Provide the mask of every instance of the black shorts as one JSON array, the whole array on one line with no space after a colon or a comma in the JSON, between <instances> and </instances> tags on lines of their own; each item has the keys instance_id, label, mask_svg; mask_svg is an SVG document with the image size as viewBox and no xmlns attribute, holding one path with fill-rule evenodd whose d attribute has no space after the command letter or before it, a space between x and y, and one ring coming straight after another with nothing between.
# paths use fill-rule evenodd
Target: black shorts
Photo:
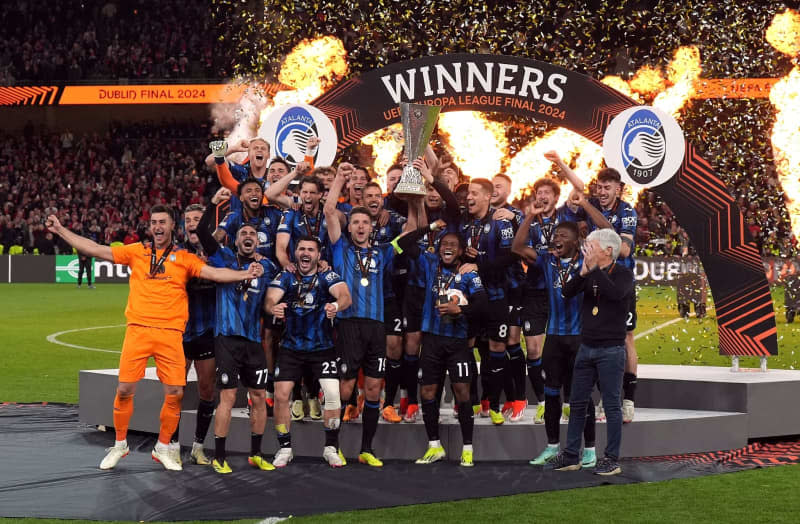
<instances>
[{"instance_id":1,"label":"black shorts","mask_svg":"<svg viewBox=\"0 0 800 524\"><path fill-rule=\"evenodd\" d=\"M396 297L393 297L384 302L384 322L385 334L388 336L402 336L405 331L403 324L403 317L402 308Z\"/></svg>"},{"instance_id":2,"label":"black shorts","mask_svg":"<svg viewBox=\"0 0 800 524\"><path fill-rule=\"evenodd\" d=\"M489 301L488 310L482 332L489 340L499 342L507 342L510 327L508 303L507 298L502 298L504 299Z\"/></svg>"},{"instance_id":3,"label":"black shorts","mask_svg":"<svg viewBox=\"0 0 800 524\"><path fill-rule=\"evenodd\" d=\"M186 359L192 361L198 361L211 359L215 358L214 341L214 337L213 330L210 330L188 341L184 340L183 343L184 354Z\"/></svg>"},{"instance_id":4,"label":"black shorts","mask_svg":"<svg viewBox=\"0 0 800 524\"><path fill-rule=\"evenodd\" d=\"M635 330L637 325L637 316L636 307L637 299L635 293L629 302L629 306L628 313L626 319L626 331L631 332Z\"/></svg>"},{"instance_id":5,"label":"black shorts","mask_svg":"<svg viewBox=\"0 0 800 524\"><path fill-rule=\"evenodd\" d=\"M340 359L339 372L342 379L352 379L357 377L359 369L363 369L365 376L373 378L383 378L385 373L386 359L386 337L383 323L370 319L349 319L340 319L338 326L338 334L336 342L337 355Z\"/></svg>"},{"instance_id":6,"label":"black shorts","mask_svg":"<svg viewBox=\"0 0 800 524\"><path fill-rule=\"evenodd\" d=\"M513 326L522 326L522 318L521 318L523 302L523 286L519 286L515 288L509 288L507 292L509 313L509 324Z\"/></svg>"},{"instance_id":7,"label":"black shorts","mask_svg":"<svg viewBox=\"0 0 800 524\"><path fill-rule=\"evenodd\" d=\"M285 328L285 321L282 319L276 319L273 315L263 312L262 317L263 322L261 327L264 329L268 329L273 331L277 331L278 333L282 333Z\"/></svg>"},{"instance_id":8,"label":"black shorts","mask_svg":"<svg viewBox=\"0 0 800 524\"><path fill-rule=\"evenodd\" d=\"M549 314L549 304L548 293L546 289L529 290L525 293L521 315L521 324L523 332L525 336L534 336L543 335L545 332Z\"/></svg>"},{"instance_id":9,"label":"black shorts","mask_svg":"<svg viewBox=\"0 0 800 524\"><path fill-rule=\"evenodd\" d=\"M320 379L339 379L338 359L334 348L318 351L297 351L281 346L275 369L275 382L290 381L298 383L309 369L315 382Z\"/></svg>"},{"instance_id":10,"label":"black shorts","mask_svg":"<svg viewBox=\"0 0 800 524\"><path fill-rule=\"evenodd\" d=\"M542 355L542 365L545 375L545 387L559 390L564 386L566 392L570 389L575 361L580 345L581 339L580 335L552 335L548 334L545 338Z\"/></svg>"},{"instance_id":11,"label":"black shorts","mask_svg":"<svg viewBox=\"0 0 800 524\"><path fill-rule=\"evenodd\" d=\"M268 375L266 359L261 344L241 337L231 336L216 336L215 341L217 376L217 387L221 389L228 389L237 388L240 379L243 386L252 389L265 389Z\"/></svg>"},{"instance_id":12,"label":"black shorts","mask_svg":"<svg viewBox=\"0 0 800 524\"><path fill-rule=\"evenodd\" d=\"M425 298L425 289L417 286L408 285L406 289L403 304L403 325L405 333L409 333L421 331L423 305Z\"/></svg>"},{"instance_id":13,"label":"black shorts","mask_svg":"<svg viewBox=\"0 0 800 524\"><path fill-rule=\"evenodd\" d=\"M428 333L423 333L422 340L422 349L420 357L420 373L422 385L441 384L447 371L452 383L470 383L475 369L471 350L466 339L446 337Z\"/></svg>"}]
</instances>

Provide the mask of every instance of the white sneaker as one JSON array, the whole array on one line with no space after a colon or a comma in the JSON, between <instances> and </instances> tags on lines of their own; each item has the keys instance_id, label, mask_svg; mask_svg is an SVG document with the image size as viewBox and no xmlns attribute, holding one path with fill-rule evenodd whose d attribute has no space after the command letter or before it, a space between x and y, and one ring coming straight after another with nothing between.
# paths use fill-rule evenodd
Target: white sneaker
<instances>
[{"instance_id":1,"label":"white sneaker","mask_svg":"<svg viewBox=\"0 0 800 524\"><path fill-rule=\"evenodd\" d=\"M170 442L169 447L169 451L172 455L175 461L182 466L181 450L179 442Z\"/></svg>"},{"instance_id":2,"label":"white sneaker","mask_svg":"<svg viewBox=\"0 0 800 524\"><path fill-rule=\"evenodd\" d=\"M605 412L603 408L602 400L601 399L596 407L596 411L595 418L596 422L604 422L606 421L606 417Z\"/></svg>"},{"instance_id":3,"label":"white sneaker","mask_svg":"<svg viewBox=\"0 0 800 524\"><path fill-rule=\"evenodd\" d=\"M291 448L279 448L274 457L272 461L273 466L277 468L285 467L288 463L292 461L293 457L293 452Z\"/></svg>"},{"instance_id":4,"label":"white sneaker","mask_svg":"<svg viewBox=\"0 0 800 524\"><path fill-rule=\"evenodd\" d=\"M102 470L109 470L114 468L122 458L128 455L130 450L126 441L123 445L110 447L106 449L107 453L99 467Z\"/></svg>"},{"instance_id":5,"label":"white sneaker","mask_svg":"<svg viewBox=\"0 0 800 524\"><path fill-rule=\"evenodd\" d=\"M182 471L182 464L176 461L173 453L168 446L160 447L158 442L151 453L152 459L163 465L165 469L172 471Z\"/></svg>"},{"instance_id":6,"label":"white sneaker","mask_svg":"<svg viewBox=\"0 0 800 524\"><path fill-rule=\"evenodd\" d=\"M190 456L193 461L198 465L207 465L211 464L211 460L205 455L204 451L204 447L202 443L194 442L192 448Z\"/></svg>"},{"instance_id":7,"label":"white sneaker","mask_svg":"<svg viewBox=\"0 0 800 524\"><path fill-rule=\"evenodd\" d=\"M634 417L634 401L629 400L625 399L622 404L623 423L627 424L633 421Z\"/></svg>"},{"instance_id":8,"label":"white sneaker","mask_svg":"<svg viewBox=\"0 0 800 524\"><path fill-rule=\"evenodd\" d=\"M326 446L323 451L323 458L331 467L335 468L342 467L345 465L341 459L338 451L335 447L331 446Z\"/></svg>"}]
</instances>

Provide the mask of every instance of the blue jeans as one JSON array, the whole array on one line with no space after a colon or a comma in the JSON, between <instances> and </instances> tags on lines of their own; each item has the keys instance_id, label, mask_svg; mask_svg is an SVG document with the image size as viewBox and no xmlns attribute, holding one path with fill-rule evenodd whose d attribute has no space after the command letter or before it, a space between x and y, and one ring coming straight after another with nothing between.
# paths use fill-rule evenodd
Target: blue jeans
<instances>
[{"instance_id":1,"label":"blue jeans","mask_svg":"<svg viewBox=\"0 0 800 524\"><path fill-rule=\"evenodd\" d=\"M600 390L607 421L607 443L604 456L615 460L619 458L622 428L621 392L626 358L626 350L624 346L596 348L581 344L575 361L570 402L571 410L569 421L565 457L571 462L577 462L580 450L588 403L591 402L591 393L595 383L599 383Z\"/></svg>"}]
</instances>

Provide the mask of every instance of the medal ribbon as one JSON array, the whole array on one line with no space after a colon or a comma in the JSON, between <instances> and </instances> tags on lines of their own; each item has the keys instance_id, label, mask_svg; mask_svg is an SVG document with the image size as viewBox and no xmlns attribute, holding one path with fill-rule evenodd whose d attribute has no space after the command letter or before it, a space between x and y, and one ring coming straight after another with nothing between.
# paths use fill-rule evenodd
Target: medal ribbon
<instances>
[{"instance_id":1,"label":"medal ribbon","mask_svg":"<svg viewBox=\"0 0 800 524\"><path fill-rule=\"evenodd\" d=\"M558 267L559 279L561 286L562 290L569 279L571 272L577 268L575 264L578 259L579 254L576 253L564 269L559 261Z\"/></svg>"},{"instance_id":2,"label":"medal ribbon","mask_svg":"<svg viewBox=\"0 0 800 524\"><path fill-rule=\"evenodd\" d=\"M366 267L363 263L361 257L360 249L354 246L355 255L357 260L362 277L362 279L368 279L369 275L369 268L371 267L372 255L372 247L368 248L368 254L367 258Z\"/></svg>"},{"instance_id":3,"label":"medal ribbon","mask_svg":"<svg viewBox=\"0 0 800 524\"><path fill-rule=\"evenodd\" d=\"M308 294L312 292L315 288L317 284L318 277L318 273L315 273L312 280L307 288L305 288L305 293L302 292L304 287L303 282L302 275L298 270L295 274L295 278L297 279L297 288L296 292L297 296L297 303L301 305L305 303L305 300Z\"/></svg>"},{"instance_id":4,"label":"medal ribbon","mask_svg":"<svg viewBox=\"0 0 800 524\"><path fill-rule=\"evenodd\" d=\"M442 276L442 272L441 261L437 266L436 287L437 285L437 295L441 295L445 293L447 289L449 289L455 277L455 273L451 273L447 281L445 282Z\"/></svg>"},{"instance_id":5,"label":"medal ribbon","mask_svg":"<svg viewBox=\"0 0 800 524\"><path fill-rule=\"evenodd\" d=\"M154 243L153 245L151 253L150 272L149 277L153 279L162 267L167 257L173 248L173 243L171 242L165 249L161 257L156 261L156 249Z\"/></svg>"},{"instance_id":6,"label":"medal ribbon","mask_svg":"<svg viewBox=\"0 0 800 524\"><path fill-rule=\"evenodd\" d=\"M309 223L309 216L303 213L304 220L304 224L308 235L314 237L319 238L319 234L321 227L323 210L321 205L319 207L316 218L316 222L313 230Z\"/></svg>"}]
</instances>

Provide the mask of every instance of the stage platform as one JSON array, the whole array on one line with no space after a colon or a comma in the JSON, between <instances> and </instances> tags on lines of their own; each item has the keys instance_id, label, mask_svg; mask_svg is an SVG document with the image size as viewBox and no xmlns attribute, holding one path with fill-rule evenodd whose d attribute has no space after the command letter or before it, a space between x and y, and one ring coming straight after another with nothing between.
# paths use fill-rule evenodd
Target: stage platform
<instances>
[{"instance_id":1,"label":"stage platform","mask_svg":"<svg viewBox=\"0 0 800 524\"><path fill-rule=\"evenodd\" d=\"M635 422L623 426L622 456L629 457L668 455L738 448L747 444L746 432L747 415L740 413L643 408L637 411ZM534 408L528 408L523 421L493 426L488 418L476 417L473 441L475 456L487 461L531 459L547 445L544 424L533 424ZM374 448L379 456L386 459L413 460L419 458L427 447L427 437L421 417L418 422L391 424L381 420L374 441ZM307 419L301 422L292 422L291 429L293 449L297 456L321 456L324 443L324 430L321 422ZM462 441L460 429L450 407L444 406L440 418L440 439L451 460L460 460ZM246 408L235 408L232 414L231 426L226 448L247 454L250 450L250 425ZM361 419L342 424L340 442L343 453L349 458L358 456L361 439ZM196 411L184 411L181 418L180 439L182 445L190 446L193 439L196 417ZM262 448L267 455L272 455L278 448L273 425L269 421ZM605 445L605 423L597 423L597 447L601 452ZM209 431L205 444L210 450L214 447L213 431ZM561 423L561 442L566 442L567 423Z\"/></svg>"},{"instance_id":2,"label":"stage platform","mask_svg":"<svg viewBox=\"0 0 800 524\"><path fill-rule=\"evenodd\" d=\"M800 434L800 404L792 401L800 397L800 371L788 370L769 370L765 373L755 370L731 372L731 368L703 366L639 365L636 406L675 409L697 409L701 410L748 413L748 438L796 435Z\"/></svg>"},{"instance_id":3,"label":"stage platform","mask_svg":"<svg viewBox=\"0 0 800 524\"><path fill-rule=\"evenodd\" d=\"M765 373L746 371L733 373L727 367L639 365L636 419L624 427L622 455L628 457L726 450L743 446L749 439L800 434L800 406L786 400L800 397L800 371L770 370ZM477 417L474 441L476 455L486 460L510 460L529 459L546 444L544 426L532 424L533 411L530 407L523 422L494 427L485 419ZM117 380L117 369L84 371L80 372L80 422L91 425L112 426L112 402ZM428 441L421 421L415 424L390 425L381 421L374 446L384 458L416 459ZM153 368L148 368L146 376L139 384L130 429L156 434L163 393ZM323 442L323 432L319 422L292 423L293 445L298 456L319 456ZM449 405L445 404L442 410L441 440L454 460L461 446L460 430ZM227 446L234 451L249 451L249 426L244 409L235 409ZM360 440L360 422L344 423L340 441L346 456L355 456ZM195 426L195 411L185 410L181 419L180 436L182 444L190 444ZM197 405L196 378L191 370L184 396L184 407L193 408ZM264 441L264 451L271 453L277 445L270 420ZM604 424L598 424L598 449L604 446ZM244 391L240 390L236 405L240 408L246 407ZM562 424L562 443L566 438L566 424Z\"/></svg>"},{"instance_id":4,"label":"stage platform","mask_svg":"<svg viewBox=\"0 0 800 524\"><path fill-rule=\"evenodd\" d=\"M88 425L113 427L113 401L118 381L118 369L101 369L99 370L82 370L79 374L79 421ZM159 433L159 415L163 401L163 387L158 378L154 367L146 368L144 378L138 383L134 403L134 412L129 426L131 430ZM184 405L196 407L199 399L197 391L197 378L193 366L187 375L187 384L184 390ZM246 406L246 391L238 390L236 406Z\"/></svg>"}]
</instances>

